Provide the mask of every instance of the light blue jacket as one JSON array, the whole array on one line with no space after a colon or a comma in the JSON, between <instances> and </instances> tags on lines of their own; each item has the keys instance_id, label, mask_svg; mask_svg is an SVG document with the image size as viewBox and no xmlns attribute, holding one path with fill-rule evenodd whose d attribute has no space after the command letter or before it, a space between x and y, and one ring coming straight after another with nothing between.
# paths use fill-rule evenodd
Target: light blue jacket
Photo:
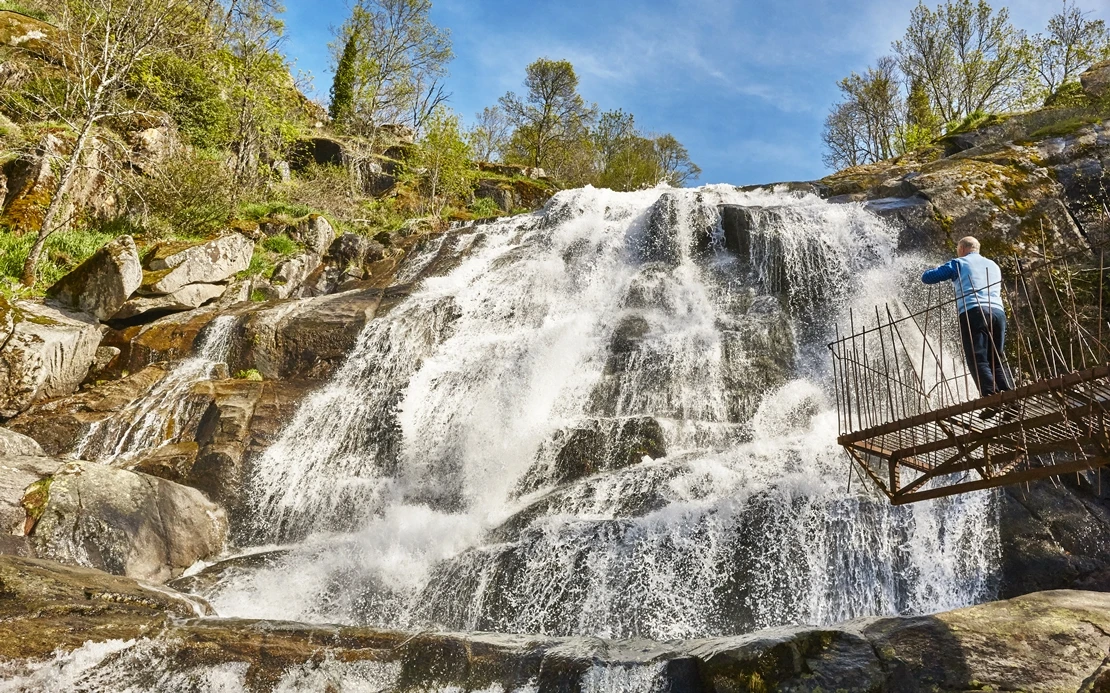
<instances>
[{"instance_id":1,"label":"light blue jacket","mask_svg":"<svg viewBox=\"0 0 1110 693\"><path fill-rule=\"evenodd\" d=\"M983 257L976 251L961 258L956 258L945 264L922 274L922 283L933 285L948 280L954 281L957 298L957 309L960 314L974 308L992 311L1004 311L1001 299L1001 271L997 264L991 260Z\"/></svg>"}]
</instances>

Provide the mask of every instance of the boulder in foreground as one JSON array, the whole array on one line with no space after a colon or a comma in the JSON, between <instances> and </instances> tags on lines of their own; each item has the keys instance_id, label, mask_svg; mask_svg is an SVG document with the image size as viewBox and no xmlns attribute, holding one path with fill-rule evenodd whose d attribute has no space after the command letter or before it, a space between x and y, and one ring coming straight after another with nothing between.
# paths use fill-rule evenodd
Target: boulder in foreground
<instances>
[{"instance_id":1,"label":"boulder in foreground","mask_svg":"<svg viewBox=\"0 0 1110 693\"><path fill-rule=\"evenodd\" d=\"M28 515L38 519L31 531L32 543L39 556L155 582L163 582L179 575L198 560L209 558L222 551L227 536L227 523L223 510L205 498L201 492L157 477L109 467L95 462L71 461L40 485L44 487L33 501L23 500Z\"/></svg>"},{"instance_id":2,"label":"boulder in foreground","mask_svg":"<svg viewBox=\"0 0 1110 693\"><path fill-rule=\"evenodd\" d=\"M971 690L1098 691L1110 682L1104 674L1110 638L1110 594L1068 591L1047 592L926 617L869 619L836 626L778 628L740 636L671 642L502 634L405 633L371 628L212 618L173 620L205 609L168 589L157 591L136 581L42 561L0 556L0 654L6 679L35 691L64 683L76 687L108 683L120 689L157 690L192 689L188 684L216 671L232 690L516 690L526 687L538 691L665 690L698 693L772 691L870 693L933 691L948 693Z\"/></svg>"},{"instance_id":3,"label":"boulder in foreground","mask_svg":"<svg viewBox=\"0 0 1110 693\"><path fill-rule=\"evenodd\" d=\"M142 269L138 251L131 236L122 236L108 243L47 290L47 299L65 308L90 314L102 321L111 318L123 305L142 282Z\"/></svg>"}]
</instances>

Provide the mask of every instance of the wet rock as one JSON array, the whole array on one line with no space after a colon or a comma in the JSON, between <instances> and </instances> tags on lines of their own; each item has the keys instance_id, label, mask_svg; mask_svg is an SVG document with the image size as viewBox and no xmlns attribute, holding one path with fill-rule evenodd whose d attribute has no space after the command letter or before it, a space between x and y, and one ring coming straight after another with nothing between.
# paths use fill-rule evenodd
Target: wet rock
<instances>
[{"instance_id":1,"label":"wet rock","mask_svg":"<svg viewBox=\"0 0 1110 693\"><path fill-rule=\"evenodd\" d=\"M168 443L143 454L138 461L127 466L131 470L177 483L184 483L188 478L198 455L199 447L195 441L184 441L186 442Z\"/></svg>"},{"instance_id":2,"label":"wet rock","mask_svg":"<svg viewBox=\"0 0 1110 693\"><path fill-rule=\"evenodd\" d=\"M144 474L111 468L94 462L72 461L52 476L39 519L31 531L32 543L40 556L140 579L163 582L179 575L196 561L218 554L224 547L228 527L223 510L208 500L197 490Z\"/></svg>"},{"instance_id":3,"label":"wet rock","mask_svg":"<svg viewBox=\"0 0 1110 693\"><path fill-rule=\"evenodd\" d=\"M645 456L656 460L667 455L663 429L653 417L633 417L621 419L595 419L572 428L561 429L542 445L537 453L537 461L521 481L519 492L527 493L547 485L559 485L598 473L627 467L641 462Z\"/></svg>"},{"instance_id":4,"label":"wet rock","mask_svg":"<svg viewBox=\"0 0 1110 693\"><path fill-rule=\"evenodd\" d=\"M54 473L63 463L55 458L45 456L40 449L36 454L23 455L11 454L0 456L0 534L8 536L23 536L27 525L27 515L22 502L29 486ZM0 545L0 553L7 553L2 545Z\"/></svg>"},{"instance_id":5,"label":"wet rock","mask_svg":"<svg viewBox=\"0 0 1110 693\"><path fill-rule=\"evenodd\" d=\"M199 335L219 313L212 305L198 309L169 315L144 325L127 328L106 337L105 343L121 348L122 353L117 362L120 370L135 373L153 363L178 360L190 354Z\"/></svg>"},{"instance_id":6,"label":"wet rock","mask_svg":"<svg viewBox=\"0 0 1110 693\"><path fill-rule=\"evenodd\" d=\"M1110 60L1105 60L1091 66L1080 75L1080 80L1084 93L1094 102L1110 96Z\"/></svg>"},{"instance_id":7,"label":"wet rock","mask_svg":"<svg viewBox=\"0 0 1110 693\"><path fill-rule=\"evenodd\" d=\"M189 284L221 282L249 266L255 243L242 234L231 233L201 244L185 244L178 242L164 242L155 247L144 259L149 271L145 273L141 291L146 294L170 294Z\"/></svg>"},{"instance_id":8,"label":"wet rock","mask_svg":"<svg viewBox=\"0 0 1110 693\"><path fill-rule=\"evenodd\" d=\"M944 238L943 227L935 216L929 200L919 195L914 195L909 197L891 197L868 201L865 206L868 210L896 225L900 231L898 245L901 250L939 250L941 246L940 240Z\"/></svg>"},{"instance_id":9,"label":"wet rock","mask_svg":"<svg viewBox=\"0 0 1110 693\"><path fill-rule=\"evenodd\" d=\"M306 249L318 256L323 255L328 249L335 239L335 232L331 225L325 217L313 214L297 224L290 234L292 239L303 244Z\"/></svg>"},{"instance_id":10,"label":"wet rock","mask_svg":"<svg viewBox=\"0 0 1110 693\"><path fill-rule=\"evenodd\" d=\"M81 314L71 313L27 301L18 301L6 308L0 303L0 313L7 315L0 323L0 328L9 321L12 327L0 350L0 417L13 417L42 399L67 395L75 391L86 376L95 359L95 353L101 339L100 329L95 319Z\"/></svg>"},{"instance_id":11,"label":"wet rock","mask_svg":"<svg viewBox=\"0 0 1110 693\"><path fill-rule=\"evenodd\" d=\"M115 315L142 282L142 270L139 255L132 237L124 235L106 244L75 269L49 288L46 294L49 301L61 307L87 313L103 321Z\"/></svg>"},{"instance_id":12,"label":"wet rock","mask_svg":"<svg viewBox=\"0 0 1110 693\"><path fill-rule=\"evenodd\" d=\"M187 618L211 612L201 601L162 588L92 569L64 565L51 561L0 555L0 658L7 660L32 660L46 658L57 648L67 650L81 646L86 640L129 639L152 633L173 618Z\"/></svg>"},{"instance_id":13,"label":"wet rock","mask_svg":"<svg viewBox=\"0 0 1110 693\"><path fill-rule=\"evenodd\" d=\"M39 443L33 439L8 428L0 427L0 460L10 457L37 456L42 456L46 455Z\"/></svg>"},{"instance_id":14,"label":"wet rock","mask_svg":"<svg viewBox=\"0 0 1110 693\"><path fill-rule=\"evenodd\" d=\"M247 576L259 570L271 569L280 566L292 552L286 549L248 554L222 560L192 575L178 578L168 583L169 587L182 592L199 595L212 592L218 585L242 576Z\"/></svg>"},{"instance_id":15,"label":"wet rock","mask_svg":"<svg viewBox=\"0 0 1110 693\"><path fill-rule=\"evenodd\" d=\"M902 693L916 691L1018 690L1077 691L1102 668L1110 640L1110 596L1083 592L1051 592L924 617L875 619L831 627L786 627L739 636L668 642L486 633L408 633L370 628L211 618L184 620L190 609L204 609L169 590L157 591L131 580L40 561L0 556L0 656L26 666L17 676L41 669L49 677L48 656L57 648L62 654L89 641L141 639L135 644L124 643L120 654L100 659L94 656L68 669L67 682L84 686L107 679L129 688L146 689L179 676L183 687L199 673L218 670L230 676L237 691L272 691L280 682L339 681L376 690L516 690L530 684L544 691L602 690L623 684L626 690L717 691L843 691L847 693Z\"/></svg>"},{"instance_id":16,"label":"wet rock","mask_svg":"<svg viewBox=\"0 0 1110 693\"><path fill-rule=\"evenodd\" d=\"M164 314L193 310L222 296L227 288L226 284L207 284L200 283L187 285L169 294L153 296L137 296L129 300L112 316L113 320L127 320L140 316L156 316Z\"/></svg>"},{"instance_id":17,"label":"wet rock","mask_svg":"<svg viewBox=\"0 0 1110 693\"><path fill-rule=\"evenodd\" d=\"M120 380L111 381L88 388L70 396L53 399L34 406L7 423L9 429L36 440L49 455L62 456L73 452L92 426L124 408L156 385L167 373L166 364L151 366Z\"/></svg>"}]
</instances>

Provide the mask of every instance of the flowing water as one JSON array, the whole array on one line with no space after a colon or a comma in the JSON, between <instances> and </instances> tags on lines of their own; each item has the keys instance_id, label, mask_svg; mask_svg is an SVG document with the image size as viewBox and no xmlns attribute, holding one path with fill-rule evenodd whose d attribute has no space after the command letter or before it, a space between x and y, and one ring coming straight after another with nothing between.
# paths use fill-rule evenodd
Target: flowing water
<instances>
[{"instance_id":1,"label":"flowing water","mask_svg":"<svg viewBox=\"0 0 1110 693\"><path fill-rule=\"evenodd\" d=\"M133 454L154 448L164 443L181 441L190 431L199 414L197 398L191 396L192 387L199 382L215 377L226 364L236 321L234 316L222 315L214 318L197 336L194 355L172 365L168 373L149 390L126 407L108 418L93 424L78 445L75 454L77 458L107 462L127 454Z\"/></svg>"},{"instance_id":2,"label":"flowing water","mask_svg":"<svg viewBox=\"0 0 1110 693\"><path fill-rule=\"evenodd\" d=\"M253 524L238 543L259 555L227 568L203 594L222 616L363 624L412 630L439 629L671 639L729 635L785 624L828 624L862 616L929 613L992 598L998 559L996 507L990 492L894 508L848 471L829 398L830 364L825 346L835 325L894 296L910 299L905 276L916 260L896 257L896 232L858 205L831 205L814 196L711 187L618 193L590 188L559 193L542 213L508 219L449 236L457 260L367 326L335 378L303 403L277 442L252 467ZM144 418L173 400L176 384L219 361L215 324L200 355L178 367L134 412L96 429L86 444L96 457L148 445L163 424ZM135 668L128 661L156 659L148 642L91 645L27 675L73 681L73 690ZM582 676L583 691L656 690L661 666L597 666ZM278 689L310 688L328 665L355 690L386 688L396 671L355 671L328 664L290 673ZM751 223L740 243L724 235L720 204L744 205ZM239 690L244 672L227 667L204 671L212 690ZM146 689L175 690L169 678ZM410 280L425 262L410 259Z\"/></svg>"},{"instance_id":3,"label":"flowing water","mask_svg":"<svg viewBox=\"0 0 1110 693\"><path fill-rule=\"evenodd\" d=\"M849 307L860 311L902 290L894 231L857 205L831 205L815 197L710 187L693 190L660 189L622 194L589 188L561 193L542 214L499 221L456 238L460 259L446 275L426 279L410 297L367 327L335 379L304 403L278 442L258 461L252 483L256 524L246 543L280 548L259 568L229 571L206 595L221 614L426 628L667 639L730 634L781 624L830 623L865 615L933 612L990 598L998 548L992 496L988 493L894 509L857 480L850 491L827 391L829 365L823 343ZM718 204L746 205L753 220L743 257L726 250Z\"/></svg>"}]
</instances>

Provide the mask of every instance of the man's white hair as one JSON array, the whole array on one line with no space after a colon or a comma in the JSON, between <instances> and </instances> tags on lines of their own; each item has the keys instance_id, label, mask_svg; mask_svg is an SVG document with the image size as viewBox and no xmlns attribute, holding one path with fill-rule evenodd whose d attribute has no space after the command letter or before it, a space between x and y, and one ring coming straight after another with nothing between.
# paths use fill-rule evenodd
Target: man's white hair
<instances>
[{"instance_id":1,"label":"man's white hair","mask_svg":"<svg viewBox=\"0 0 1110 693\"><path fill-rule=\"evenodd\" d=\"M969 252L979 252L980 248L980 242L974 237L968 236L960 239L958 242L958 248L965 249Z\"/></svg>"}]
</instances>

